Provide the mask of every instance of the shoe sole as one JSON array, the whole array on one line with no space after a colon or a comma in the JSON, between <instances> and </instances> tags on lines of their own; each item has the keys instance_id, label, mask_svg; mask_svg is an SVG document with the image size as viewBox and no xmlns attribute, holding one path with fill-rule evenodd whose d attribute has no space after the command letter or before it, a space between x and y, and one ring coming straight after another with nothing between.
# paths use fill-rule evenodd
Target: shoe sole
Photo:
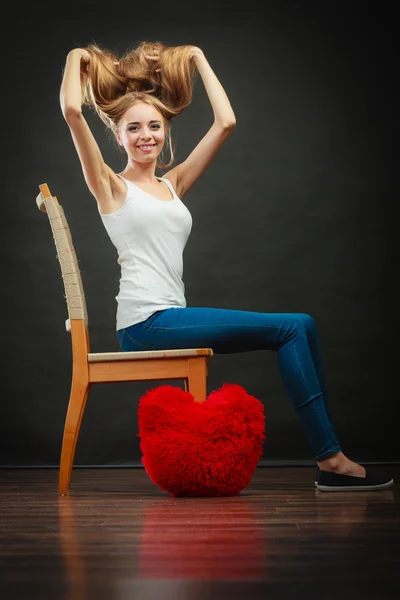
<instances>
[{"instance_id":1,"label":"shoe sole","mask_svg":"<svg viewBox=\"0 0 400 600\"><path fill-rule=\"evenodd\" d=\"M384 489L391 487L394 483L393 479L388 482L381 484L377 485L353 486L333 486L319 485L316 481L315 484L316 488L322 491L370 491Z\"/></svg>"}]
</instances>

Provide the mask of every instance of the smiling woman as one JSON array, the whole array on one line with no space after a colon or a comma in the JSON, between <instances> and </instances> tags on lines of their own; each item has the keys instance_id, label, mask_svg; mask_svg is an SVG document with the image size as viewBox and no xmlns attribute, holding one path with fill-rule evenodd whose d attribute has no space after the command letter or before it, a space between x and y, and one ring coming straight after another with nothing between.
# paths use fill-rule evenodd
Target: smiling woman
<instances>
[{"instance_id":1,"label":"smiling woman","mask_svg":"<svg viewBox=\"0 0 400 600\"><path fill-rule=\"evenodd\" d=\"M192 228L192 216L181 200L206 169L234 128L236 120L227 95L200 48L187 45L170 47L158 42L143 42L121 59L96 45L74 49L68 54L60 94L61 107L81 162L84 176L90 191L96 198L101 219L117 251L121 272L116 324L118 340L123 351L134 351L146 349L212 348L215 353L229 353L259 350L276 350L284 386L302 422L319 467L316 484L319 489L382 489L394 484L390 476L374 476L359 464L352 461L342 452L329 417L326 386L315 320L306 313L267 313L203 307L187 307L183 279L183 252ZM156 177L156 168L167 170L175 162L171 140L171 120L185 110L191 102L194 74L198 69L213 110L214 122L186 159L166 172L164 177ZM118 143L126 151L127 161L124 170L117 174L107 165L82 113L82 107L85 103L93 108L102 120L113 132ZM169 147L170 158L167 164L162 158L163 147Z\"/></svg>"}]
</instances>

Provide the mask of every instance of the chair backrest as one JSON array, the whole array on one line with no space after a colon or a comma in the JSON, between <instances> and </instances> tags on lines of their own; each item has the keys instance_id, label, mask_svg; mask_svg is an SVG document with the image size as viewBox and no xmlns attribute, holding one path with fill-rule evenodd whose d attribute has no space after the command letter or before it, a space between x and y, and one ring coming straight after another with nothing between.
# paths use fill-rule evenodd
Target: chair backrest
<instances>
[{"instance_id":1,"label":"chair backrest","mask_svg":"<svg viewBox=\"0 0 400 600\"><path fill-rule=\"evenodd\" d=\"M70 319L82 319L87 327L88 319L86 303L82 280L69 226L62 207L59 203L57 197L52 196L46 183L39 185L40 192L36 199L37 206L42 212L46 212L50 223L61 269L69 318L66 322L67 331L71 331Z\"/></svg>"}]
</instances>

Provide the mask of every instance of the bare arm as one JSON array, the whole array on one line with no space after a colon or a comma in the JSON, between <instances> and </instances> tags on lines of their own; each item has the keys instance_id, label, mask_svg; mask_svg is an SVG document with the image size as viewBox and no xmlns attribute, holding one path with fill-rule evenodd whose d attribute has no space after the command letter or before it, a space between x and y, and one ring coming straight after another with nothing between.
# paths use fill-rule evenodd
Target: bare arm
<instances>
[{"instance_id":1,"label":"bare arm","mask_svg":"<svg viewBox=\"0 0 400 600\"><path fill-rule=\"evenodd\" d=\"M185 161L178 165L169 172L171 178L176 178L177 193L181 198L204 172L219 149L229 136L236 123L235 116L226 92L215 74L203 53L199 48L193 47L193 58L203 82L214 113L214 122L209 130Z\"/></svg>"},{"instance_id":2,"label":"bare arm","mask_svg":"<svg viewBox=\"0 0 400 600\"><path fill-rule=\"evenodd\" d=\"M236 121L234 113L226 93L224 89L207 60L203 52L199 48L192 51L194 60L202 80L213 110L214 116L214 124L223 129L230 129L235 126Z\"/></svg>"},{"instance_id":3,"label":"bare arm","mask_svg":"<svg viewBox=\"0 0 400 600\"><path fill-rule=\"evenodd\" d=\"M102 207L108 210L113 201L110 176L116 177L110 168L105 164L99 148L82 113L81 72L81 68L88 64L90 57L89 52L78 48L68 53L60 91L60 102L63 115L69 127L81 164L86 182L91 192Z\"/></svg>"}]
</instances>

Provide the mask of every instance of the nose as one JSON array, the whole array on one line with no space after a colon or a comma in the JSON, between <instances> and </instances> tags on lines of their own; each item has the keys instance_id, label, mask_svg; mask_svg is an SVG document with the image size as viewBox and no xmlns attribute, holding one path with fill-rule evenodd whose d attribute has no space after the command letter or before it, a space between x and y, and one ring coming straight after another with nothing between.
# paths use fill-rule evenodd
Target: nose
<instances>
[{"instance_id":1,"label":"nose","mask_svg":"<svg viewBox=\"0 0 400 600\"><path fill-rule=\"evenodd\" d=\"M141 137L143 140L147 140L151 139L152 135L151 131L143 128Z\"/></svg>"}]
</instances>

